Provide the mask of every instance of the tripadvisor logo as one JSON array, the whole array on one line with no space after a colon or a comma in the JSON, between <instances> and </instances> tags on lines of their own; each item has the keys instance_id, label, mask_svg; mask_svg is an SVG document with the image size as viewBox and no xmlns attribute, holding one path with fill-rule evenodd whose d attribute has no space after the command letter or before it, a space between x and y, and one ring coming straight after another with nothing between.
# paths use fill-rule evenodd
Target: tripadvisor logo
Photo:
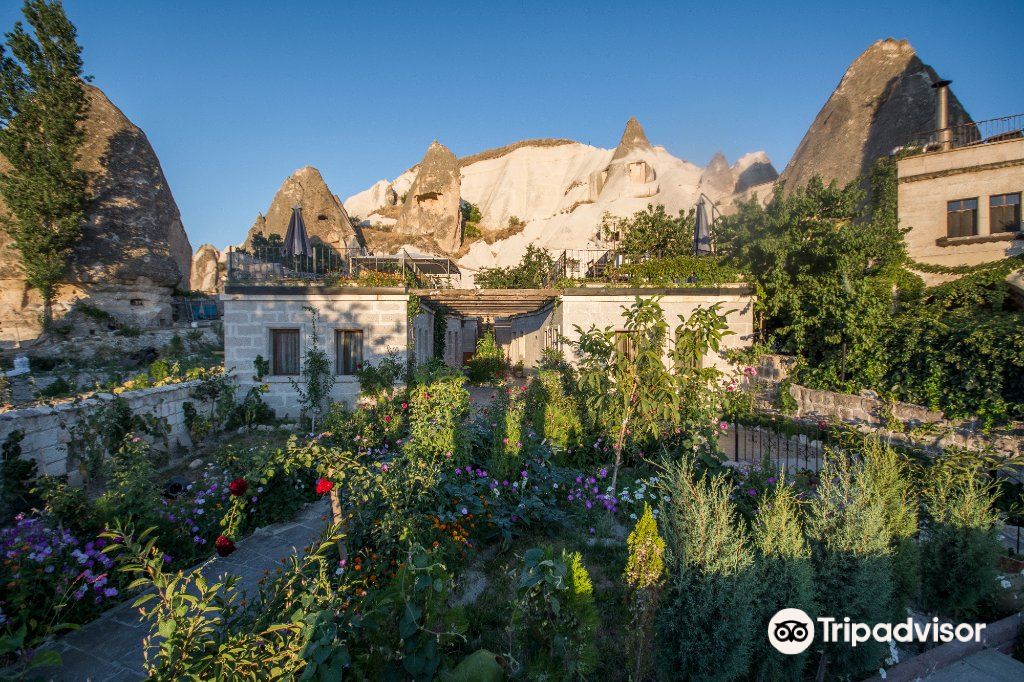
<instances>
[{"instance_id":1,"label":"tripadvisor logo","mask_svg":"<svg viewBox=\"0 0 1024 682\"><path fill-rule=\"evenodd\" d=\"M840 620L829 617L817 617L822 643L846 643L853 647L871 640L879 642L922 642L945 643L953 641L968 642L980 642L986 623L962 623L958 624L940 623L936 617L930 622L916 622L910 618L897 624L883 623L872 625L852 621L848 616ZM776 613L768 623L768 640L782 654L792 655L803 653L815 640L815 623L802 609L786 608Z\"/></svg>"}]
</instances>

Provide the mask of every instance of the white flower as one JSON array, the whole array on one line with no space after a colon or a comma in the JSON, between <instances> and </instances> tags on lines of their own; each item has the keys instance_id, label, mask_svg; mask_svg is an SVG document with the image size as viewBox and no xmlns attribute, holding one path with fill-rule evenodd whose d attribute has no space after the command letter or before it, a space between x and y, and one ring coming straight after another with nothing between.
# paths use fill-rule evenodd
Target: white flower
<instances>
[{"instance_id":1,"label":"white flower","mask_svg":"<svg viewBox=\"0 0 1024 682\"><path fill-rule=\"evenodd\" d=\"M1010 589L1012 586L1011 582L1005 579L1004 579L1000 581L1000 584L1003 589Z\"/></svg>"},{"instance_id":2,"label":"white flower","mask_svg":"<svg viewBox=\"0 0 1024 682\"><path fill-rule=\"evenodd\" d=\"M631 513L630 516L630 517L632 520L636 520L637 519L637 515L635 513Z\"/></svg>"},{"instance_id":3,"label":"white flower","mask_svg":"<svg viewBox=\"0 0 1024 682\"><path fill-rule=\"evenodd\" d=\"M882 679L886 679L887 675L887 674L884 668L880 668L879 671L879 677Z\"/></svg>"},{"instance_id":4,"label":"white flower","mask_svg":"<svg viewBox=\"0 0 1024 682\"><path fill-rule=\"evenodd\" d=\"M557 482L556 482L552 484L554 489L558 489L559 486L558 486Z\"/></svg>"}]
</instances>

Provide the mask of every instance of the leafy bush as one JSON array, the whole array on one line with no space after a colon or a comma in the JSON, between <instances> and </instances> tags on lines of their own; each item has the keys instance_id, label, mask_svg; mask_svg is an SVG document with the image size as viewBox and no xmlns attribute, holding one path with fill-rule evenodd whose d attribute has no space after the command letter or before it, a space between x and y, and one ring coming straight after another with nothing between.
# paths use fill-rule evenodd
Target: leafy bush
<instances>
[{"instance_id":1,"label":"leafy bush","mask_svg":"<svg viewBox=\"0 0 1024 682\"><path fill-rule=\"evenodd\" d=\"M740 281L742 277L740 271L734 266L727 264L722 257L716 256L677 255L669 257L649 258L609 268L608 277L614 280L624 280L633 285L662 287L681 286L703 286L718 285Z\"/></svg>"},{"instance_id":2,"label":"leafy bush","mask_svg":"<svg viewBox=\"0 0 1024 682\"><path fill-rule=\"evenodd\" d=\"M1000 519L995 509L995 488L991 480L986 480L974 466L958 464L952 457L936 463L930 468L926 487L923 492L923 504L926 516L921 552L922 592L925 607L944 616L966 618L977 615L982 602L991 595L995 585L996 559L1003 549L998 536Z\"/></svg>"},{"instance_id":3,"label":"leafy bush","mask_svg":"<svg viewBox=\"0 0 1024 682\"><path fill-rule=\"evenodd\" d=\"M507 384L498 389L488 409L489 417L495 425L492 432L492 440L487 462L489 471L497 478L502 479L513 478L521 470L527 439L523 429L523 419L525 408L523 393L518 386Z\"/></svg>"},{"instance_id":4,"label":"leafy bush","mask_svg":"<svg viewBox=\"0 0 1024 682\"><path fill-rule=\"evenodd\" d=\"M481 268L474 279L478 288L489 289L530 289L543 288L550 280L555 268L555 261L547 251L536 247L530 244L518 265L506 268L499 267L489 268Z\"/></svg>"},{"instance_id":5,"label":"leafy bush","mask_svg":"<svg viewBox=\"0 0 1024 682\"><path fill-rule=\"evenodd\" d=\"M418 373L415 385L411 392L409 415L409 427L410 433L409 448L414 457L435 461L442 460L464 461L467 454L468 442L462 423L469 411L469 396L464 386L465 378L461 373L445 368L431 371L425 370Z\"/></svg>"},{"instance_id":6,"label":"leafy bush","mask_svg":"<svg viewBox=\"0 0 1024 682\"><path fill-rule=\"evenodd\" d=\"M669 499L661 503L659 516L666 544L667 588L656 621L656 656L659 673L665 679L735 679L745 675L749 662L751 642L756 635L752 615L755 590L755 574L747 533L730 501L730 487L723 477L699 478L688 460L669 464L665 477L665 490Z\"/></svg>"},{"instance_id":7,"label":"leafy bush","mask_svg":"<svg viewBox=\"0 0 1024 682\"><path fill-rule=\"evenodd\" d=\"M470 382L474 384L484 384L501 381L508 369L504 354L495 341L493 332L489 330L478 339L474 357L466 363L466 373Z\"/></svg>"},{"instance_id":8,"label":"leafy bush","mask_svg":"<svg viewBox=\"0 0 1024 682\"><path fill-rule=\"evenodd\" d=\"M395 389L395 385L402 377L406 370L405 363L403 363L398 350L390 350L377 363L363 362L357 370L356 374L362 396L374 402L381 398L389 397Z\"/></svg>"},{"instance_id":9,"label":"leafy bush","mask_svg":"<svg viewBox=\"0 0 1024 682\"><path fill-rule=\"evenodd\" d=\"M529 679L567 679L586 676L593 672L597 664L597 651L593 641L598 622L590 577L578 552L570 553L564 550L557 557L552 549L533 548L526 551L523 558L524 564L518 580L517 609L513 619L513 627L518 636L518 644L525 650L526 670Z\"/></svg>"},{"instance_id":10,"label":"leafy bush","mask_svg":"<svg viewBox=\"0 0 1024 682\"><path fill-rule=\"evenodd\" d=\"M36 461L22 458L21 443L24 437L24 431L15 429L8 434L0 448L0 521L5 521L17 513L27 510L35 499L30 483L37 475Z\"/></svg>"}]
</instances>

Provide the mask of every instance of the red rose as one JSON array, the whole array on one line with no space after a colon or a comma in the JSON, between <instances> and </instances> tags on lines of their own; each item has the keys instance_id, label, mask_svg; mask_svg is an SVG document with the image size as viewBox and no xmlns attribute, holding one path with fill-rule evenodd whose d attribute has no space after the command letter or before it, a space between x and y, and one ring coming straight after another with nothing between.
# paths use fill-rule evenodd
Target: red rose
<instances>
[{"instance_id":1,"label":"red rose","mask_svg":"<svg viewBox=\"0 0 1024 682\"><path fill-rule=\"evenodd\" d=\"M215 547L219 556L226 557L233 553L236 549L236 547L232 540L222 534L215 539Z\"/></svg>"},{"instance_id":2,"label":"red rose","mask_svg":"<svg viewBox=\"0 0 1024 682\"><path fill-rule=\"evenodd\" d=\"M228 487L231 494L235 496L243 496L247 491L248 485L245 479L241 477L239 477L230 482Z\"/></svg>"},{"instance_id":3,"label":"red rose","mask_svg":"<svg viewBox=\"0 0 1024 682\"><path fill-rule=\"evenodd\" d=\"M402 409L404 410L408 409L408 403L404 402L401 405Z\"/></svg>"},{"instance_id":4,"label":"red rose","mask_svg":"<svg viewBox=\"0 0 1024 682\"><path fill-rule=\"evenodd\" d=\"M389 423L392 421L392 417L389 415L385 415L384 417L384 421L387 423Z\"/></svg>"},{"instance_id":5,"label":"red rose","mask_svg":"<svg viewBox=\"0 0 1024 682\"><path fill-rule=\"evenodd\" d=\"M317 494L322 496L323 495L330 492L334 486L333 482L324 477L317 480L315 489Z\"/></svg>"}]
</instances>

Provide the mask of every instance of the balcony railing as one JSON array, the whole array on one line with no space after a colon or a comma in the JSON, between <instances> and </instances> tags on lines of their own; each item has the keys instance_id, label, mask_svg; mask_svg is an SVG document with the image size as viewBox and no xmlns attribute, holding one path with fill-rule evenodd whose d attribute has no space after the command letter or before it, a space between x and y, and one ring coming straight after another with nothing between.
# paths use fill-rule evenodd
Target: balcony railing
<instances>
[{"instance_id":1,"label":"balcony railing","mask_svg":"<svg viewBox=\"0 0 1024 682\"><path fill-rule=\"evenodd\" d=\"M228 251L227 281L233 284L278 281L298 281L321 280L354 275L352 258L366 255L365 249L347 248L336 249L322 244L314 244L310 256L290 255L280 246L253 246L243 249L232 249Z\"/></svg>"},{"instance_id":2,"label":"balcony railing","mask_svg":"<svg viewBox=\"0 0 1024 682\"><path fill-rule=\"evenodd\" d=\"M973 122L947 128L923 132L915 134L907 146L927 151L940 151L1004 141L1011 139L1024 138L1024 114L1018 114L1000 118Z\"/></svg>"}]
</instances>

